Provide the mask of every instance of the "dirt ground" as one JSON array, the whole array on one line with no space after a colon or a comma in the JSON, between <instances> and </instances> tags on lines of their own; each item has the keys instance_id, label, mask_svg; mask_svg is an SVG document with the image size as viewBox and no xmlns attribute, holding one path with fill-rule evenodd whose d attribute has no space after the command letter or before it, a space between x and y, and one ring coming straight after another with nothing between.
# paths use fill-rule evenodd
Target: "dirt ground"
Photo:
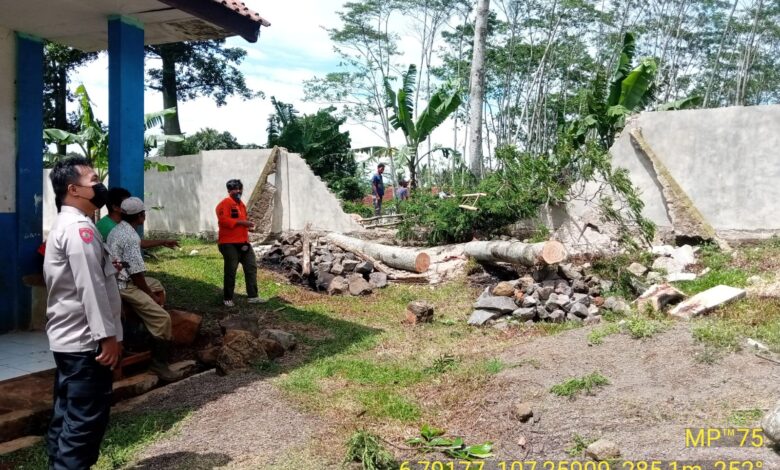
<instances>
[{"instance_id":1,"label":"dirt ground","mask_svg":"<svg viewBox=\"0 0 780 470\"><path fill-rule=\"evenodd\" d=\"M769 409L780 396L780 367L748 352L727 355L714 365L702 364L693 359L701 347L692 341L689 324L676 324L673 328L646 340L635 340L624 334L609 335L601 345L589 346L586 338L591 326L548 337L521 338L499 357L509 367L489 380L480 390L470 391L471 401L440 418L450 435L462 435L470 443L493 441L496 460L540 459L572 459L565 451L570 448L575 434L592 439L604 437L618 444L625 459L695 460L734 459L764 461L763 469L780 469L780 455L769 447L693 449L685 446L685 427L728 427L728 417L736 410ZM160 391L135 406L136 410L188 406L197 409L177 432L145 450L134 468L317 468L331 468L339 463L331 451L329 459L312 457L333 434L343 434L343 430L321 418L298 410L295 405L285 401L270 380L248 373L225 378L208 373ZM611 382L591 395L567 399L549 393L550 387L572 377L586 375L597 370ZM529 423L521 423L512 415L515 403L530 402L535 416ZM385 436L400 444L400 438ZM331 442L337 448L342 442Z\"/></svg>"},{"instance_id":2,"label":"dirt ground","mask_svg":"<svg viewBox=\"0 0 780 470\"><path fill-rule=\"evenodd\" d=\"M473 404L450 417L450 432L470 436L471 440L494 441L497 459L541 458L568 459L565 449L570 448L575 434L588 438L608 438L619 446L625 459L695 460L734 459L762 460L765 468L780 469L780 455L769 448L739 448L695 449L685 447L685 428L727 427L729 415L736 410L759 409L766 411L780 398L780 366L763 360L748 352L727 355L714 365L699 364L694 358L701 347L693 343L688 324L676 324L672 329L648 339L636 340L625 334L608 336L601 345L588 346L587 337L590 327L574 330L555 336L539 338L506 350L500 358L508 364L521 364L497 375ZM609 379L610 384L591 394L570 399L549 394L550 387L574 376L579 377L597 371ZM526 425L513 418L513 405L522 402L531 403L535 418Z\"/></svg>"}]
</instances>

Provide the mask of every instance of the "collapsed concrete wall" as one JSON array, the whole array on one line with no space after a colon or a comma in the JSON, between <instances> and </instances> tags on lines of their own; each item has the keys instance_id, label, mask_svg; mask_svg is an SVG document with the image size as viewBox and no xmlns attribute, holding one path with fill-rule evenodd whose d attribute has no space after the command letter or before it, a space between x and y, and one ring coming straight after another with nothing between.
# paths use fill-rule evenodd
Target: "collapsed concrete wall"
<instances>
[{"instance_id":1,"label":"collapsed concrete wall","mask_svg":"<svg viewBox=\"0 0 780 470\"><path fill-rule=\"evenodd\" d=\"M776 217L780 197L780 105L741 107L642 113L630 120L610 151L614 166L626 168L634 185L638 187L645 205L643 214L663 229L672 227L668 205L669 201L664 197L663 186L652 163L631 136L632 131L639 130L645 141L679 188L685 193L694 207L720 236L728 239L761 237L780 232L780 217ZM576 201L569 206L569 213L581 217L593 208ZM587 189L591 192L597 187L590 184Z\"/></svg>"},{"instance_id":2,"label":"collapsed concrete wall","mask_svg":"<svg viewBox=\"0 0 780 470\"><path fill-rule=\"evenodd\" d=\"M175 169L166 173L151 169L145 173L145 193L143 197L148 208L145 228L148 234L186 234L214 238L218 229L215 212L216 205L227 195L225 184L229 179L238 178L244 183L244 201L248 202L272 152L269 148L233 150L204 151L196 155L156 158L161 163L173 165ZM356 232L364 229L343 211L339 201L322 180L314 174L299 154L292 154L280 149L275 173L269 175L268 182L276 187L274 198L271 233L275 234L287 230L302 230L310 223L312 229L345 232ZM45 208L44 226L47 232L56 214L49 184L44 184ZM48 174L44 181L48 183Z\"/></svg>"}]
</instances>

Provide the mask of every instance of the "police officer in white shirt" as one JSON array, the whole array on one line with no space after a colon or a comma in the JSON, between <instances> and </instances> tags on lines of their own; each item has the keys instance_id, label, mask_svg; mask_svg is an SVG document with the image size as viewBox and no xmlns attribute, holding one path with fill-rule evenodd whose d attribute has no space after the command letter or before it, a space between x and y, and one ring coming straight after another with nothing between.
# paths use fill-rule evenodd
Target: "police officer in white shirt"
<instances>
[{"instance_id":1,"label":"police officer in white shirt","mask_svg":"<svg viewBox=\"0 0 780 470\"><path fill-rule=\"evenodd\" d=\"M60 210L48 237L44 262L44 274L48 292L46 329L56 366L54 411L47 436L47 447L50 469L88 469L97 461L100 445L108 423L112 388L112 370L120 361L122 336L121 303L116 278L118 270L90 216L106 203L107 191L88 161L83 158L68 158L57 163L51 171L50 177Z\"/></svg>"}]
</instances>

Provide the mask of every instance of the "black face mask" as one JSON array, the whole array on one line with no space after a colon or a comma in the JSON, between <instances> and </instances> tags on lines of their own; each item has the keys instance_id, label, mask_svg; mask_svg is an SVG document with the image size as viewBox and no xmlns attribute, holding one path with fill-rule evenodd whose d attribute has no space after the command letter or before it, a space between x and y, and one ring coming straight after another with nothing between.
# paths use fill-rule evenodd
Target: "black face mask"
<instances>
[{"instance_id":1,"label":"black face mask","mask_svg":"<svg viewBox=\"0 0 780 470\"><path fill-rule=\"evenodd\" d=\"M101 209L108 201L108 190L103 183L97 183L97 184L90 186L93 189L94 195L90 200L90 201L97 209ZM80 186L83 187L88 187L86 186Z\"/></svg>"},{"instance_id":2,"label":"black face mask","mask_svg":"<svg viewBox=\"0 0 780 470\"><path fill-rule=\"evenodd\" d=\"M242 196L242 192L239 192L231 194L231 197L236 201L240 201Z\"/></svg>"}]
</instances>

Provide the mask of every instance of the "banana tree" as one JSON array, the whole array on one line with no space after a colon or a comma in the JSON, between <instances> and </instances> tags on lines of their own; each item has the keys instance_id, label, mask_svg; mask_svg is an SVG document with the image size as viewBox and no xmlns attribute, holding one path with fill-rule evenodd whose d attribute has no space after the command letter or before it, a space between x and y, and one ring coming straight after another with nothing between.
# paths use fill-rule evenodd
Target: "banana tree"
<instances>
[{"instance_id":1,"label":"banana tree","mask_svg":"<svg viewBox=\"0 0 780 470\"><path fill-rule=\"evenodd\" d=\"M100 180L104 181L108 174L108 131L105 127L94 115L91 100L83 84L77 88L75 93L79 106L79 131L74 133L59 129L49 128L44 130L43 136L46 143L55 143L61 145L76 145L80 148L83 155L91 160ZM144 124L145 132L161 125L164 117L177 113L174 107L157 112L149 113L144 116ZM179 142L183 141L183 136L177 135L167 135L161 136L145 135L144 144L145 156L159 144L166 141ZM144 162L144 169L154 168L160 171L171 171L174 166L162 164L145 157ZM49 154L47 163L54 163L65 155Z\"/></svg>"},{"instance_id":2,"label":"banana tree","mask_svg":"<svg viewBox=\"0 0 780 470\"><path fill-rule=\"evenodd\" d=\"M401 87L397 92L393 91L388 81L384 82L386 94L386 107L393 112L389 119L391 126L402 131L405 137L407 145L410 151L406 161L412 188L416 188L417 167L422 158L418 153L418 146L429 137L433 131L447 119L462 104L462 91L459 83L452 83L446 84L435 91L425 109L420 112L416 121L414 119L414 93L416 66L412 63L402 77Z\"/></svg>"},{"instance_id":3,"label":"banana tree","mask_svg":"<svg viewBox=\"0 0 780 470\"><path fill-rule=\"evenodd\" d=\"M654 98L656 76L658 67L654 58L643 58L638 66L632 67L636 47L634 35L630 32L625 34L621 52L610 82L606 84L606 78L603 73L598 72L587 98L587 114L582 118L574 122L571 130L575 141L580 144L584 143L587 133L594 129L598 135L600 145L605 149L611 148L616 135L623 127L627 116L646 107Z\"/></svg>"}]
</instances>

